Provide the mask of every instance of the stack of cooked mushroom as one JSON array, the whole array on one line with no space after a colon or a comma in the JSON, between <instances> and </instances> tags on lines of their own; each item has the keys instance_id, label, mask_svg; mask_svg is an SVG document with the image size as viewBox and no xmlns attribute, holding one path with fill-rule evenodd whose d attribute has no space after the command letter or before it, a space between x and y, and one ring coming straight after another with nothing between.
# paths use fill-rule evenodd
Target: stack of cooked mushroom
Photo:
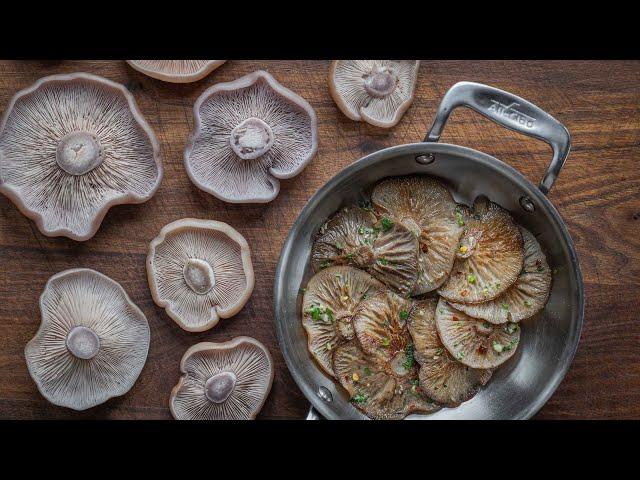
<instances>
[{"instance_id":1,"label":"stack of cooked mushroom","mask_svg":"<svg viewBox=\"0 0 640 480\"><path fill-rule=\"evenodd\" d=\"M406 176L385 179L373 187L370 202L341 209L321 227L312 249L312 262L315 273L304 291L301 322L307 332L309 351L324 371L336 378L349 394L352 403L369 417L377 419L399 419L413 413L428 413L442 406L452 407L470 399L491 377L493 370L513 356L520 340L519 322L540 312L547 302L551 284L551 274L545 255L533 234L517 224L506 210L482 196L476 199L472 208L456 203L447 187L438 180L427 176Z\"/></svg>"}]
</instances>

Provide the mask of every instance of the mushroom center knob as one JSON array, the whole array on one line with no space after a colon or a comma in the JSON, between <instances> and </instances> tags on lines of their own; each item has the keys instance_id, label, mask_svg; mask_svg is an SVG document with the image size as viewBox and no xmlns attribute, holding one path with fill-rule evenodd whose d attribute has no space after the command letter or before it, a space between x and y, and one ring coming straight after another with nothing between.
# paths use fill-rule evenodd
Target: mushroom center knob
<instances>
[{"instance_id":1,"label":"mushroom center knob","mask_svg":"<svg viewBox=\"0 0 640 480\"><path fill-rule=\"evenodd\" d=\"M395 354L390 363L390 367L392 371L395 375L402 376L407 375L409 372L405 366L407 358L404 351L400 351Z\"/></svg>"},{"instance_id":2,"label":"mushroom center knob","mask_svg":"<svg viewBox=\"0 0 640 480\"><path fill-rule=\"evenodd\" d=\"M485 336L489 336L493 331L493 326L489 323L485 321L477 321L475 325L476 330L480 335Z\"/></svg>"},{"instance_id":3,"label":"mushroom center knob","mask_svg":"<svg viewBox=\"0 0 640 480\"><path fill-rule=\"evenodd\" d=\"M206 261L194 258L190 258L185 264L183 268L183 273L184 279L189 288L197 294L203 295L209 292L215 285L215 277L214 272L210 264Z\"/></svg>"},{"instance_id":4,"label":"mushroom center knob","mask_svg":"<svg viewBox=\"0 0 640 480\"><path fill-rule=\"evenodd\" d=\"M67 173L77 176L86 174L101 164L104 159L104 151L98 142L95 136L84 132L75 132L67 135L60 140L56 150L56 160L59 166Z\"/></svg>"},{"instance_id":5,"label":"mushroom center knob","mask_svg":"<svg viewBox=\"0 0 640 480\"><path fill-rule=\"evenodd\" d=\"M247 160L254 159L266 153L272 147L274 140L272 128L259 118L252 117L243 121L232 130L230 137L230 143L233 150L241 159Z\"/></svg>"},{"instance_id":6,"label":"mushroom center knob","mask_svg":"<svg viewBox=\"0 0 640 480\"><path fill-rule=\"evenodd\" d=\"M235 387L237 379L236 375L232 372L226 371L211 376L205 383L205 394L208 400L217 404L225 402L233 391Z\"/></svg>"},{"instance_id":7,"label":"mushroom center knob","mask_svg":"<svg viewBox=\"0 0 640 480\"><path fill-rule=\"evenodd\" d=\"M76 326L71 329L68 334L66 340L66 344L69 351L76 357L80 359L87 360L91 359L98 353L100 346L100 341L98 336L92 329L82 326Z\"/></svg>"},{"instance_id":8,"label":"mushroom center knob","mask_svg":"<svg viewBox=\"0 0 640 480\"><path fill-rule=\"evenodd\" d=\"M364 82L365 90L372 96L378 98L383 98L392 93L396 86L397 82L397 75L388 67L378 66L374 66L370 74L365 77Z\"/></svg>"}]
</instances>

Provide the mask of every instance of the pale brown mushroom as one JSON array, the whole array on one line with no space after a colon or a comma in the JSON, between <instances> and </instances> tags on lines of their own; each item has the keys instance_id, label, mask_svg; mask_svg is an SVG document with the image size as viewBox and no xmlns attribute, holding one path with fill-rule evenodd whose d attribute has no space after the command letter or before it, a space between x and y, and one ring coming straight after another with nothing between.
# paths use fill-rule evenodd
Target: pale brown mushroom
<instances>
[{"instance_id":1,"label":"pale brown mushroom","mask_svg":"<svg viewBox=\"0 0 640 480\"><path fill-rule=\"evenodd\" d=\"M81 268L62 271L49 279L40 298L41 323L38 331L25 347L25 355L28 369L41 394L53 404L77 410L88 409L129 391L136 381L146 361L150 337L149 327L145 316L117 282L94 270Z\"/></svg>"},{"instance_id":2,"label":"pale brown mushroom","mask_svg":"<svg viewBox=\"0 0 640 480\"><path fill-rule=\"evenodd\" d=\"M540 245L533 234L524 228L520 228L524 241L524 266L514 285L495 299L478 304L450 303L453 307L475 318L484 320L497 324L509 322L519 322L534 315L545 307L550 292L552 277L551 272L545 256Z\"/></svg>"},{"instance_id":3,"label":"pale brown mushroom","mask_svg":"<svg viewBox=\"0 0 640 480\"><path fill-rule=\"evenodd\" d=\"M438 291L441 296L452 302L473 304L489 301L499 296L515 283L523 267L524 255L522 234L510 214L500 206L480 196L474 203L473 212L469 213L467 209L461 208L457 211L464 228L456 258L449 278Z\"/></svg>"},{"instance_id":4,"label":"pale brown mushroom","mask_svg":"<svg viewBox=\"0 0 640 480\"><path fill-rule=\"evenodd\" d=\"M414 343L414 356L420 366L419 373L420 384L425 394L440 404L452 407L470 399L476 394L480 387L488 382L493 372L487 369L474 369L455 360L444 347L438 336L435 319L438 299L432 298L417 302L409 321L409 330Z\"/></svg>"},{"instance_id":5,"label":"pale brown mushroom","mask_svg":"<svg viewBox=\"0 0 640 480\"><path fill-rule=\"evenodd\" d=\"M520 339L520 329L517 323L510 322L500 325L493 324L483 320L477 320L451 307L446 300L441 298L436 308L436 325L439 336L443 344L452 356L458 361L470 367L480 369L492 369L500 365L514 355Z\"/></svg>"},{"instance_id":6,"label":"pale brown mushroom","mask_svg":"<svg viewBox=\"0 0 640 480\"><path fill-rule=\"evenodd\" d=\"M267 72L257 71L231 82L219 83L209 88L198 99L194 107L195 126L184 153L185 167L192 182L200 189L211 194L224 201L234 203L263 203L271 201L278 195L280 186L279 179L287 179L298 175L312 159L317 149L317 120L313 108L302 98L280 84Z\"/></svg>"},{"instance_id":7,"label":"pale brown mushroom","mask_svg":"<svg viewBox=\"0 0 640 480\"><path fill-rule=\"evenodd\" d=\"M100 77L83 73L43 77L32 86L16 94L5 111L0 126L0 191L11 199L24 215L34 220L42 233L49 236L64 236L81 241L91 238L96 232L110 207L120 204L145 202L154 194L160 183L163 172L159 146L154 134L140 113L133 97L122 85Z\"/></svg>"},{"instance_id":8,"label":"pale brown mushroom","mask_svg":"<svg viewBox=\"0 0 640 480\"><path fill-rule=\"evenodd\" d=\"M345 115L352 120L361 121L383 128L390 128L397 124L411 104L413 100L419 65L420 61L412 60L337 60L332 62L329 73L329 90L336 104Z\"/></svg>"},{"instance_id":9,"label":"pale brown mushroom","mask_svg":"<svg viewBox=\"0 0 640 480\"><path fill-rule=\"evenodd\" d=\"M188 83L197 81L203 78L226 62L226 60L127 60L127 63L136 70L150 77L167 82L176 83Z\"/></svg>"},{"instance_id":10,"label":"pale brown mushroom","mask_svg":"<svg viewBox=\"0 0 640 480\"><path fill-rule=\"evenodd\" d=\"M271 389L274 372L273 363L270 353L262 343L250 337L240 336L226 342L217 343L209 342L198 343L187 350L182 358L180 365L181 377L178 383L172 390L169 402L171 413L176 420L253 420L262 408Z\"/></svg>"},{"instance_id":11,"label":"pale brown mushroom","mask_svg":"<svg viewBox=\"0 0 640 480\"><path fill-rule=\"evenodd\" d=\"M312 247L312 263L316 271L331 265L349 265L366 270L383 283L404 295L408 295L414 287L418 276L418 243L413 233L401 224L383 221L378 222L374 214L368 210L357 206L351 206L343 209L331 218L321 229Z\"/></svg>"},{"instance_id":12,"label":"pale brown mushroom","mask_svg":"<svg viewBox=\"0 0 640 480\"><path fill-rule=\"evenodd\" d=\"M309 281L305 290L302 306L302 323L308 337L308 348L310 353L326 373L334 376L331 360L332 353L337 346L354 338L352 319L353 314L360 301L376 291L384 288L383 284L364 271L347 266L336 266L324 269L314 275Z\"/></svg>"},{"instance_id":13,"label":"pale brown mushroom","mask_svg":"<svg viewBox=\"0 0 640 480\"><path fill-rule=\"evenodd\" d=\"M194 332L204 331L216 325L220 318L228 318L238 313L247 302L254 288L254 276L249 247L243 236L227 224L211 220L183 219L167 224L150 244L147 259L147 274L151 292L155 303L164 308L169 316L183 329Z\"/></svg>"},{"instance_id":14,"label":"pale brown mushroom","mask_svg":"<svg viewBox=\"0 0 640 480\"><path fill-rule=\"evenodd\" d=\"M427 176L405 176L386 179L376 185L371 196L372 204L380 217L388 216L411 230L419 240L420 250L418 268L418 280L411 294L419 295L440 287L446 280L452 269L459 240L463 230L462 223L456 210L456 204L447 187L438 180Z\"/></svg>"}]
</instances>

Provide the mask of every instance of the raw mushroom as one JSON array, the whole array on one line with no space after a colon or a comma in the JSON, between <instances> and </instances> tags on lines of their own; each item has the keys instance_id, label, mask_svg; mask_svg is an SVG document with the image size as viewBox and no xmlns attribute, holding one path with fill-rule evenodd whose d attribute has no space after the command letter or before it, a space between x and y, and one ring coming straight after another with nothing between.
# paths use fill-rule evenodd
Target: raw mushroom
<instances>
[{"instance_id":1,"label":"raw mushroom","mask_svg":"<svg viewBox=\"0 0 640 480\"><path fill-rule=\"evenodd\" d=\"M363 121L382 128L390 128L397 124L413 100L419 65L420 61L412 60L391 61L387 60L338 60L332 62L329 74L329 87L331 95L339 108L348 118L358 121Z\"/></svg>"},{"instance_id":2,"label":"raw mushroom","mask_svg":"<svg viewBox=\"0 0 640 480\"><path fill-rule=\"evenodd\" d=\"M413 302L387 290L378 292L362 301L356 310L352 321L359 348L351 347L338 354L338 349L334 354L334 369L336 376L341 383L352 395L352 402L374 418L403 417L414 411L428 412L435 408L431 401L424 396L418 385L418 371L413 354L413 343L407 327L407 320L412 316ZM359 401L357 395L360 393L368 397L374 402ZM369 368L375 375L369 381L365 367Z\"/></svg>"},{"instance_id":3,"label":"raw mushroom","mask_svg":"<svg viewBox=\"0 0 640 480\"><path fill-rule=\"evenodd\" d=\"M524 257L522 234L510 214L503 208L483 197L475 200L472 215L463 208L458 210L459 218L465 227L450 277L438 291L441 296L452 302L463 303L479 303L491 300L499 296L515 283L522 269Z\"/></svg>"},{"instance_id":4,"label":"raw mushroom","mask_svg":"<svg viewBox=\"0 0 640 480\"><path fill-rule=\"evenodd\" d=\"M188 83L197 81L203 78L226 62L226 60L127 60L127 63L136 70L150 77L167 82L176 83Z\"/></svg>"},{"instance_id":5,"label":"raw mushroom","mask_svg":"<svg viewBox=\"0 0 640 480\"><path fill-rule=\"evenodd\" d=\"M249 299L254 287L254 276L249 247L243 236L227 224L211 220L183 219L167 224L150 244L147 259L147 274L151 292L155 303L166 309L168 315L182 328L188 331L199 332L209 329L216 325L220 318L228 318L238 313Z\"/></svg>"},{"instance_id":6,"label":"raw mushroom","mask_svg":"<svg viewBox=\"0 0 640 480\"><path fill-rule=\"evenodd\" d=\"M414 356L420 366L419 373L420 384L425 394L437 402L452 408L473 397L477 392L480 386L485 385L491 377L493 371L485 369L474 369L455 360L444 347L438 336L435 321L436 308L438 301L434 298L418 302L409 320L409 328L414 344Z\"/></svg>"},{"instance_id":7,"label":"raw mushroom","mask_svg":"<svg viewBox=\"0 0 640 480\"><path fill-rule=\"evenodd\" d=\"M145 316L117 282L94 270L81 268L62 271L49 279L40 298L41 324L37 334L26 344L25 355L28 369L41 394L53 404L77 410L88 409L129 391L137 379L146 361L150 337L149 327Z\"/></svg>"},{"instance_id":8,"label":"raw mushroom","mask_svg":"<svg viewBox=\"0 0 640 480\"><path fill-rule=\"evenodd\" d=\"M304 294L302 308L302 323L307 333L308 339L308 349L324 371L333 376L331 358L334 348L341 344L354 338L353 327L351 322L354 311L362 299L376 291L385 288L382 284L364 271L347 266L334 266L320 271L309 280Z\"/></svg>"},{"instance_id":9,"label":"raw mushroom","mask_svg":"<svg viewBox=\"0 0 640 480\"><path fill-rule=\"evenodd\" d=\"M356 342L352 341L337 347L333 356L333 368L340 383L350 395L350 400L353 405L371 418L379 420L401 419L412 413L431 413L439 407L422 393L417 376L417 368L413 365L408 373L400 376L396 374L386 358L375 355L368 355L362 351Z\"/></svg>"},{"instance_id":10,"label":"raw mushroom","mask_svg":"<svg viewBox=\"0 0 640 480\"><path fill-rule=\"evenodd\" d=\"M515 353L520 337L520 329L518 324L509 322L502 325L493 324L483 320L477 320L451 307L446 300L441 298L436 308L436 325L439 336L442 342L451 355L460 362L472 368L483 369L493 369L506 361Z\"/></svg>"},{"instance_id":11,"label":"raw mushroom","mask_svg":"<svg viewBox=\"0 0 640 480\"><path fill-rule=\"evenodd\" d=\"M195 126L184 155L186 169L191 180L199 188L227 202L236 203L262 203L271 201L277 196L280 188L279 179L286 179L298 175L309 162L317 150L317 122L314 110L304 99L281 85L267 72L257 71L232 82L216 84L201 95L194 106Z\"/></svg>"},{"instance_id":12,"label":"raw mushroom","mask_svg":"<svg viewBox=\"0 0 640 480\"><path fill-rule=\"evenodd\" d=\"M14 202L23 214L35 221L41 232L49 236L64 236L81 241L91 238L96 232L110 207L119 204L145 202L154 194L160 183L163 171L158 143L151 129L140 113L133 97L123 86L100 77L83 73L56 75L42 78L32 86L17 93L4 113L0 127L0 190Z\"/></svg>"},{"instance_id":13,"label":"raw mushroom","mask_svg":"<svg viewBox=\"0 0 640 480\"><path fill-rule=\"evenodd\" d=\"M321 230L319 236L315 241L311 252L313 266L316 271L331 265L349 265L366 270L383 283L404 295L408 295L414 287L417 280L418 270L418 243L413 233L401 224L383 221L377 222L374 214L366 209L354 206L345 208L332 217Z\"/></svg>"},{"instance_id":14,"label":"raw mushroom","mask_svg":"<svg viewBox=\"0 0 640 480\"><path fill-rule=\"evenodd\" d=\"M420 246L418 280L412 294L419 295L437 288L443 284L451 271L462 230L461 221L455 209L456 204L449 191L439 180L426 176L406 176L383 180L373 190L371 199L374 207L380 217L388 216L411 230L418 237Z\"/></svg>"},{"instance_id":15,"label":"raw mushroom","mask_svg":"<svg viewBox=\"0 0 640 480\"><path fill-rule=\"evenodd\" d=\"M475 318L486 320L492 323L499 324L507 322L519 322L534 315L544 308L549 295L552 278L551 272L545 256L540 245L533 234L521 227L520 228L524 241L524 266L515 284L495 299L479 304L468 305L460 303L450 303L453 307Z\"/></svg>"},{"instance_id":16,"label":"raw mushroom","mask_svg":"<svg viewBox=\"0 0 640 480\"><path fill-rule=\"evenodd\" d=\"M250 337L240 336L229 341L220 343L204 342L196 344L187 350L181 360L180 369L182 375L178 383L171 392L169 404L173 417L178 420L253 420L262 408L271 388L274 374L273 363L270 353L262 343Z\"/></svg>"}]
</instances>

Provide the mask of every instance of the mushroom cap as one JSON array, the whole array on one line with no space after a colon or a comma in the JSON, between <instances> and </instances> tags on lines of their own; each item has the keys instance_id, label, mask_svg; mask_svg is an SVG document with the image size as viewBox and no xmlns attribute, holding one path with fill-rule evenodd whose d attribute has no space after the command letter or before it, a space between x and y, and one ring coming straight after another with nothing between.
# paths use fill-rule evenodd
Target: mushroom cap
<instances>
[{"instance_id":1,"label":"mushroom cap","mask_svg":"<svg viewBox=\"0 0 640 480\"><path fill-rule=\"evenodd\" d=\"M150 244L146 261L149 286L155 303L166 310L167 314L184 330L195 332L205 331L216 325L220 318L228 318L238 313L247 302L254 288L254 274L248 244L242 235L226 223L210 220L201 220L188 218L175 221L163 227L159 234Z\"/></svg>"},{"instance_id":2,"label":"mushroom cap","mask_svg":"<svg viewBox=\"0 0 640 480\"><path fill-rule=\"evenodd\" d=\"M219 343L201 342L188 349L183 356L180 364L181 378L171 393L169 402L170 410L176 420L253 420L262 408L271 389L274 373L272 357L264 345L251 337L241 336L228 341Z\"/></svg>"},{"instance_id":3,"label":"mushroom cap","mask_svg":"<svg viewBox=\"0 0 640 480\"><path fill-rule=\"evenodd\" d=\"M486 321L475 319L451 307L446 300L441 298L436 308L436 325L439 336L444 346L455 359L467 366L478 369L492 369L503 363L515 353L520 337L520 329L518 324L509 322L502 325L493 324Z\"/></svg>"},{"instance_id":4,"label":"mushroom cap","mask_svg":"<svg viewBox=\"0 0 640 480\"><path fill-rule=\"evenodd\" d=\"M455 360L444 347L438 336L435 319L437 299L431 299L417 302L409 323L409 330L413 340L415 349L414 354L416 360L420 365L419 374L420 384L425 394L437 402L450 407L456 406L474 396L481 385L485 385L491 377L493 371L486 369L474 369Z\"/></svg>"},{"instance_id":5,"label":"mushroom cap","mask_svg":"<svg viewBox=\"0 0 640 480\"><path fill-rule=\"evenodd\" d=\"M545 256L540 245L533 234L524 228L520 227L524 242L524 266L515 284L495 299L482 303L469 305L451 302L453 307L475 318L485 320L497 324L509 322L518 322L534 315L545 307L550 292L552 277L551 272Z\"/></svg>"},{"instance_id":6,"label":"mushroom cap","mask_svg":"<svg viewBox=\"0 0 640 480\"><path fill-rule=\"evenodd\" d=\"M302 323L307 333L309 351L324 371L333 376L331 356L335 347L354 338L352 319L353 314L360 301L365 298L373 292L384 288L383 284L364 271L347 266L334 266L322 270L314 275L308 282L302 304Z\"/></svg>"},{"instance_id":7,"label":"mushroom cap","mask_svg":"<svg viewBox=\"0 0 640 480\"><path fill-rule=\"evenodd\" d=\"M455 208L456 204L447 187L437 179L427 176L405 176L385 179L374 187L371 198L373 205L379 216L389 216L411 230L419 240L419 273L417 282L412 294L419 295L437 288L444 283L452 269L459 240L462 233L462 228L457 221Z\"/></svg>"},{"instance_id":8,"label":"mushroom cap","mask_svg":"<svg viewBox=\"0 0 640 480\"><path fill-rule=\"evenodd\" d=\"M119 204L145 202L154 194L160 183L163 172L159 146L154 134L140 113L132 95L121 85L101 77L84 73L43 77L32 86L19 92L13 97L0 122L0 191L12 200L24 215L35 221L40 231L47 236L64 236L81 241L91 238L96 232L110 207Z\"/></svg>"},{"instance_id":9,"label":"mushroom cap","mask_svg":"<svg viewBox=\"0 0 640 480\"><path fill-rule=\"evenodd\" d=\"M150 338L150 332L146 317L117 282L94 270L83 268L65 270L54 275L48 281L40 298L41 323L37 333L25 346L25 356L28 369L41 394L53 404L77 410L84 410L102 403L113 397L125 394L134 385L146 361Z\"/></svg>"},{"instance_id":10,"label":"mushroom cap","mask_svg":"<svg viewBox=\"0 0 640 480\"><path fill-rule=\"evenodd\" d=\"M522 234L510 214L503 208L483 197L479 197L474 203L473 214L468 214L464 208L458 210L465 227L460 242L461 248L465 247L465 252L458 250L451 274L446 282L438 291L441 296L453 302L462 303L480 303L494 299L515 283L523 267L524 255Z\"/></svg>"},{"instance_id":11,"label":"mushroom cap","mask_svg":"<svg viewBox=\"0 0 640 480\"><path fill-rule=\"evenodd\" d=\"M430 413L437 409L437 405L425 396L418 384L417 369L414 364L406 375L397 375L385 359L375 355L368 355L358 346L357 342L353 341L336 347L333 357L333 368L340 383L348 392L352 404L370 418L381 420L401 419L412 413Z\"/></svg>"},{"instance_id":12,"label":"mushroom cap","mask_svg":"<svg viewBox=\"0 0 640 480\"><path fill-rule=\"evenodd\" d=\"M417 280L418 270L418 243L412 232L399 223L384 224L376 221L375 215L368 210L352 205L341 210L336 214L322 227L319 235L313 244L311 256L315 271L330 265L350 265L366 270L383 283L404 295L408 295L412 290Z\"/></svg>"},{"instance_id":13,"label":"mushroom cap","mask_svg":"<svg viewBox=\"0 0 640 480\"><path fill-rule=\"evenodd\" d=\"M176 83L188 83L197 81L203 78L226 62L226 60L127 60L127 63L136 70L150 77L167 82Z\"/></svg>"},{"instance_id":14,"label":"mushroom cap","mask_svg":"<svg viewBox=\"0 0 640 480\"><path fill-rule=\"evenodd\" d=\"M267 72L257 71L231 82L219 83L206 90L197 100L194 107L195 126L184 153L185 166L191 181L199 188L226 202L237 203L264 203L273 200L279 192L279 180L293 177L300 173L314 156L317 149L317 120L313 108L302 98L280 84Z\"/></svg>"},{"instance_id":15,"label":"mushroom cap","mask_svg":"<svg viewBox=\"0 0 640 480\"><path fill-rule=\"evenodd\" d=\"M337 60L332 62L330 69L328 82L331 95L339 108L348 118L358 121L363 121L382 128L390 128L397 124L411 104L413 100L418 71L420 62L415 60Z\"/></svg>"}]
</instances>

